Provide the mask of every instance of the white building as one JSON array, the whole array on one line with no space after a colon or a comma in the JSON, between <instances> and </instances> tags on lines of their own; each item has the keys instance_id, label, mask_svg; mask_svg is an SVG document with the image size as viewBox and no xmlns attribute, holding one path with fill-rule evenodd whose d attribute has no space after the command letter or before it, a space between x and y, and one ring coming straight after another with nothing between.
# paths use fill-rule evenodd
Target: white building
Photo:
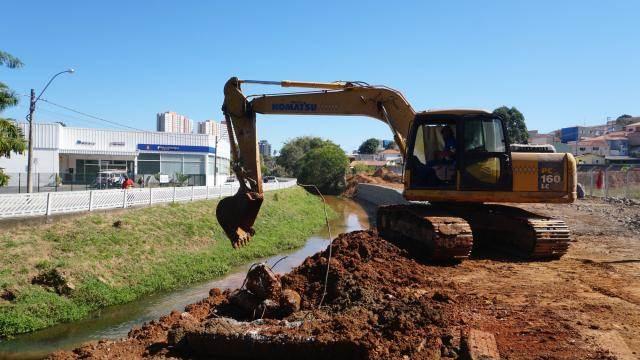
<instances>
[{"instance_id":1,"label":"white building","mask_svg":"<svg viewBox=\"0 0 640 360\"><path fill-rule=\"evenodd\" d=\"M229 173L230 146L227 140L217 139L211 135L137 131L128 131L66 127L56 123L44 124L34 124L34 172L60 176L63 183L87 183L93 180L99 171L110 170L125 170L137 180L142 177L145 182L153 181L160 174L168 175L169 179L175 178L177 174L191 175L190 184L211 186L225 182ZM27 152L21 155L12 154L10 158L0 158L0 168L12 176L9 186L17 186L18 177L12 174L22 173L22 182L27 169ZM28 126L23 122L20 126L28 139Z\"/></svg>"},{"instance_id":2,"label":"white building","mask_svg":"<svg viewBox=\"0 0 640 360\"><path fill-rule=\"evenodd\" d=\"M157 116L157 131L160 132L183 133L192 133L192 121L185 116L172 112L166 111L168 112L158 113Z\"/></svg>"}]
</instances>

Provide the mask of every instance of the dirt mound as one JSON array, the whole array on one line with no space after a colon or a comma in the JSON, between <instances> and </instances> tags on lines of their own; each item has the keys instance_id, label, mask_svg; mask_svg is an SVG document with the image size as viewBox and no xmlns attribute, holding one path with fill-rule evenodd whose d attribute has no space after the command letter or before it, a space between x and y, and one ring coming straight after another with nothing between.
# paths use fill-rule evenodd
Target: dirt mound
<instances>
[{"instance_id":1,"label":"dirt mound","mask_svg":"<svg viewBox=\"0 0 640 360\"><path fill-rule=\"evenodd\" d=\"M55 354L53 358L108 357L122 355L126 357L233 358L293 358L323 359L328 358L457 358L464 355L465 334L474 329L494 334L501 357L522 358L524 353L539 357L570 358L596 358L603 354L589 348L571 326L541 309L529 307L525 310L510 308L496 308L495 301L461 290L446 274L451 267L432 266L418 262L401 249L379 237L372 231L360 231L340 235L333 243L326 292L323 299L328 253L328 249L306 259L302 265L280 278L283 293L288 291L300 295L300 310L286 316L276 311L270 317L258 312L247 312L232 301L235 292L212 289L208 298L187 308L185 313L176 312L131 331L126 340L94 343L73 351ZM535 331L526 330L534 323ZM546 319L546 323L540 323L539 319Z\"/></svg>"},{"instance_id":2,"label":"dirt mound","mask_svg":"<svg viewBox=\"0 0 640 360\"><path fill-rule=\"evenodd\" d=\"M395 173L388 169L384 167L377 169L373 174L374 178L375 177L381 178L387 182L397 183L401 183L403 182L402 175L400 174Z\"/></svg>"},{"instance_id":3,"label":"dirt mound","mask_svg":"<svg viewBox=\"0 0 640 360\"><path fill-rule=\"evenodd\" d=\"M353 175L347 178L347 185L345 191L343 192L343 196L350 197L355 197L357 190L357 184L362 183L378 184L396 187L400 187L403 181L402 176L391 171L384 167L378 169L371 175L360 173Z\"/></svg>"}]
</instances>

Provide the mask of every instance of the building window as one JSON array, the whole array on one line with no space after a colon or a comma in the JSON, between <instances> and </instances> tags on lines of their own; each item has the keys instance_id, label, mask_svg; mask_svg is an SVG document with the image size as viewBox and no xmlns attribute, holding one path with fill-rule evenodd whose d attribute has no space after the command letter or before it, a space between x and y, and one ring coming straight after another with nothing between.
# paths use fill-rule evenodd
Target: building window
<instances>
[{"instance_id":1,"label":"building window","mask_svg":"<svg viewBox=\"0 0 640 360\"><path fill-rule=\"evenodd\" d=\"M141 153L138 157L138 174L145 175L153 175L158 173L168 175L170 179L174 179L177 173L188 175L205 175L205 158L203 155L177 154L165 154Z\"/></svg>"},{"instance_id":2,"label":"building window","mask_svg":"<svg viewBox=\"0 0 640 360\"><path fill-rule=\"evenodd\" d=\"M592 148L594 151L598 151L599 149L599 147L594 147Z\"/></svg>"},{"instance_id":3,"label":"building window","mask_svg":"<svg viewBox=\"0 0 640 360\"><path fill-rule=\"evenodd\" d=\"M138 174L145 175L154 175L160 172L160 161L138 161Z\"/></svg>"},{"instance_id":4,"label":"building window","mask_svg":"<svg viewBox=\"0 0 640 360\"><path fill-rule=\"evenodd\" d=\"M586 148L584 147L580 147L579 150L582 151L586 151Z\"/></svg>"}]
</instances>

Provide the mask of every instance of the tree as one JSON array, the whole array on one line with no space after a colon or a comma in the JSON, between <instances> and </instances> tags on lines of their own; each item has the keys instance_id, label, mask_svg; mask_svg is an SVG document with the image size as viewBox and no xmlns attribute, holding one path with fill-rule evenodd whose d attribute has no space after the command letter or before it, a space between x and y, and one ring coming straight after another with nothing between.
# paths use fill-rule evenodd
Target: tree
<instances>
[{"instance_id":1,"label":"tree","mask_svg":"<svg viewBox=\"0 0 640 360\"><path fill-rule=\"evenodd\" d=\"M384 146L385 150L394 149L398 149L398 147L395 141L391 141L386 144L386 146Z\"/></svg>"},{"instance_id":2,"label":"tree","mask_svg":"<svg viewBox=\"0 0 640 360\"><path fill-rule=\"evenodd\" d=\"M11 153L23 153L26 148L26 144L23 133L16 123L11 119L7 119L0 117L0 157L10 157ZM15 106L18 102L18 99L14 92L5 84L0 81L0 112L11 106ZM0 51L0 66L5 65L10 68L18 68L23 65L20 60L5 52ZM0 186L6 186L10 177L0 169Z\"/></svg>"},{"instance_id":3,"label":"tree","mask_svg":"<svg viewBox=\"0 0 640 360\"><path fill-rule=\"evenodd\" d=\"M510 108L503 106L494 110L494 115L501 117L505 122L507 129L508 137L511 144L524 144L528 143L529 134L528 134L524 116L517 108L513 107Z\"/></svg>"},{"instance_id":4,"label":"tree","mask_svg":"<svg viewBox=\"0 0 640 360\"><path fill-rule=\"evenodd\" d=\"M280 155L276 158L276 164L282 167L286 171L287 175L297 177L299 173L299 161L305 154L314 149L330 144L335 145L335 144L328 140L324 140L318 137L303 136L287 141L280 151Z\"/></svg>"},{"instance_id":5,"label":"tree","mask_svg":"<svg viewBox=\"0 0 640 360\"><path fill-rule=\"evenodd\" d=\"M266 155L261 155L261 171L264 176L268 176L285 177L287 176L287 171L280 165L276 164L277 157L272 156L264 154Z\"/></svg>"},{"instance_id":6,"label":"tree","mask_svg":"<svg viewBox=\"0 0 640 360\"><path fill-rule=\"evenodd\" d=\"M365 140L360 146L357 153L364 154L375 154L377 150L380 145L380 141L379 140L374 138L372 138Z\"/></svg>"},{"instance_id":7,"label":"tree","mask_svg":"<svg viewBox=\"0 0 640 360\"><path fill-rule=\"evenodd\" d=\"M300 161L300 172L298 176L298 181L303 184L311 184L316 185L323 194L338 194L342 192L346 186L345 176L349 162L347 157L343 150L337 145L332 143L328 143L321 147L313 149L304 155Z\"/></svg>"},{"instance_id":8,"label":"tree","mask_svg":"<svg viewBox=\"0 0 640 360\"><path fill-rule=\"evenodd\" d=\"M632 116L627 114L620 115L622 116L617 117L616 122L617 125L621 125L625 126L631 124L633 121L633 117Z\"/></svg>"}]
</instances>

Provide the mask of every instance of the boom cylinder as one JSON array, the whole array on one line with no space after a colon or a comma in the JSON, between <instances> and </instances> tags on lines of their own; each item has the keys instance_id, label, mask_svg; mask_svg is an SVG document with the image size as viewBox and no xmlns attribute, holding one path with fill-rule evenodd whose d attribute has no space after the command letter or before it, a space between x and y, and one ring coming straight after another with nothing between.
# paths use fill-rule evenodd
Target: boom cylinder
<instances>
[{"instance_id":1,"label":"boom cylinder","mask_svg":"<svg viewBox=\"0 0 640 360\"><path fill-rule=\"evenodd\" d=\"M252 80L251 80L238 80L239 83L257 84L268 85L274 85L284 87L311 88L325 89L332 90L337 90L344 89L350 87L349 83L341 82L326 83L316 82L311 82L291 81L287 80L279 81Z\"/></svg>"}]
</instances>

